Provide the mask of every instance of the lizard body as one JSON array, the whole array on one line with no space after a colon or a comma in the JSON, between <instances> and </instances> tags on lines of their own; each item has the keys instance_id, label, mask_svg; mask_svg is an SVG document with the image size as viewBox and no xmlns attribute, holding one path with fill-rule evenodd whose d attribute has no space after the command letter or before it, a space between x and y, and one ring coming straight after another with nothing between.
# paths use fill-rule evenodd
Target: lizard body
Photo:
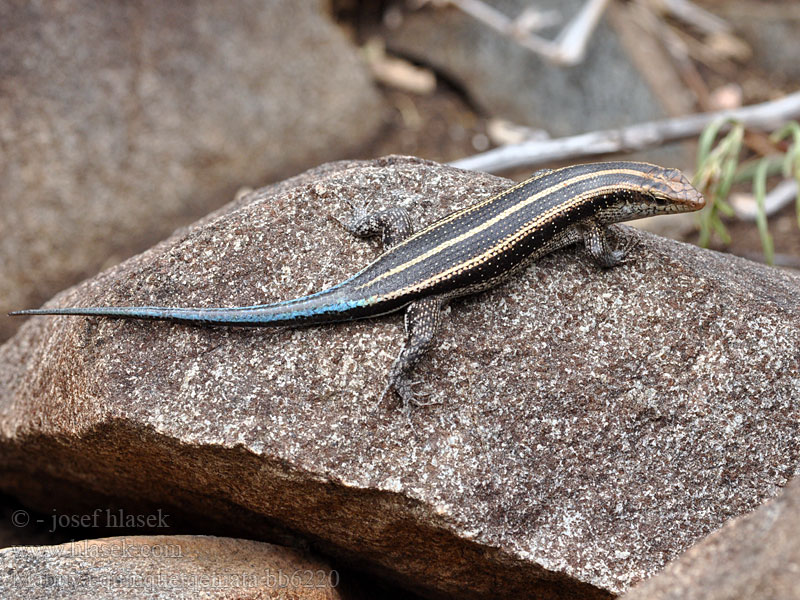
<instances>
[{"instance_id":1,"label":"lizard body","mask_svg":"<svg viewBox=\"0 0 800 600\"><path fill-rule=\"evenodd\" d=\"M352 277L328 289L307 296L276 303L230 308L187 308L148 306L49 308L19 311L12 315L75 315L164 320L227 326L288 326L310 325L371 317L405 309L407 342L392 367L384 394L394 388L406 407L416 401L406 374L429 346L435 334L443 305L450 299L494 287L511 277L542 255L582 240L588 253L600 266L611 267L623 261L628 248L612 249L607 230L614 223L655 215L693 211L704 207L704 198L679 171L639 162L610 162L587 164L537 172L531 178L492 197L450 214L415 233L405 209L393 208L370 214L360 212L346 227L351 233L363 237L382 235L385 252Z\"/></svg>"}]
</instances>

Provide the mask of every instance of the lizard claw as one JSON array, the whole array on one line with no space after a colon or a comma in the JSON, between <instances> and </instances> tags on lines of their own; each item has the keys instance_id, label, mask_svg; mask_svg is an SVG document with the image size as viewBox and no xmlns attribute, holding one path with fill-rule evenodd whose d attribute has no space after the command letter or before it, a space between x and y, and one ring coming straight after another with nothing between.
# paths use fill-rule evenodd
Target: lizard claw
<instances>
[{"instance_id":1,"label":"lizard claw","mask_svg":"<svg viewBox=\"0 0 800 600\"><path fill-rule=\"evenodd\" d=\"M387 384L378 400L378 405L380 405L389 392L393 390L400 398L402 402L402 411L410 415L412 405L416 407L421 407L442 404L441 400L435 400L425 401L418 399L421 397L428 397L432 395L432 392L415 392L412 388L422 383L420 380L409 382L401 380L391 381Z\"/></svg>"},{"instance_id":2,"label":"lizard claw","mask_svg":"<svg viewBox=\"0 0 800 600\"><path fill-rule=\"evenodd\" d=\"M618 265L624 263L632 250L639 246L640 242L638 235L634 235L626 234L624 244L621 248L617 249L612 253L618 261Z\"/></svg>"},{"instance_id":3,"label":"lizard claw","mask_svg":"<svg viewBox=\"0 0 800 600\"><path fill-rule=\"evenodd\" d=\"M347 224L338 218L332 215L328 214L327 219L334 222L340 226L344 229L349 232L348 224Z\"/></svg>"},{"instance_id":4,"label":"lizard claw","mask_svg":"<svg viewBox=\"0 0 800 600\"><path fill-rule=\"evenodd\" d=\"M353 214L350 219L346 222L332 215L328 215L328 218L334 221L349 233L361 237L366 237L360 230L359 226L369 214L368 208L371 203L371 199L365 204L356 205L350 198L343 199L351 209Z\"/></svg>"},{"instance_id":5,"label":"lizard claw","mask_svg":"<svg viewBox=\"0 0 800 600\"><path fill-rule=\"evenodd\" d=\"M433 392L413 392L412 387L422 384L423 380L416 380L418 381L408 382L408 388L413 394L409 397L409 403L419 407L442 404L441 400L422 401L418 399L421 397L429 397L433 395Z\"/></svg>"},{"instance_id":6,"label":"lizard claw","mask_svg":"<svg viewBox=\"0 0 800 600\"><path fill-rule=\"evenodd\" d=\"M413 423L411 419L411 404L413 401L413 394L409 397L405 395L395 384L395 381L390 381L385 387L378 400L376 408L381 404L388 393L392 390L402 399L402 406L401 410L405 415L410 428L415 431Z\"/></svg>"}]
</instances>

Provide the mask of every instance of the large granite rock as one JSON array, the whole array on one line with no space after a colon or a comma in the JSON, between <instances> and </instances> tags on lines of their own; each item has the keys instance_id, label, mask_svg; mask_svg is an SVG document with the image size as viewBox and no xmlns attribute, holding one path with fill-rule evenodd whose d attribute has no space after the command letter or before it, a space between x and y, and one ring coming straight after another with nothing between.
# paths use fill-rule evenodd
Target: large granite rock
<instances>
[{"instance_id":1,"label":"large granite rock","mask_svg":"<svg viewBox=\"0 0 800 600\"><path fill-rule=\"evenodd\" d=\"M258 184L294 173L325 160L344 157L373 137L381 123L381 105L366 71L338 28L326 17L318 0L249 0L233 3L199 0L184 2L95 2L68 0L36 3L16 1L0 3L0 182L0 312L39 304L59 290L168 236L172 231L228 201L240 186ZM16 322L0 322L0 340L9 336Z\"/></svg>"},{"instance_id":2,"label":"large granite rock","mask_svg":"<svg viewBox=\"0 0 800 600\"><path fill-rule=\"evenodd\" d=\"M277 331L203 328L161 323L58 317L32 319L0 351L0 486L35 508L76 511L98 493L117 502L148 502L196 516L198 524L223 523L230 531L270 540L282 528L307 539L320 550L426 594L466 597L607 598L657 571L699 539L776 494L798 468L800 364L800 278L750 262L627 229L640 240L628 263L601 271L579 250L569 249L543 259L515 281L491 292L453 302L434 348L415 373L440 404L416 410L410 425L394 400L375 403L403 338L401 315L323 327ZM147 251L54 298L52 305L132 304L243 305L288 298L321 289L352 274L379 252L374 245L350 238L331 217L347 217L351 203L405 204L421 224L504 188L506 180L394 156L378 161L327 165L245 197Z\"/></svg>"},{"instance_id":3,"label":"large granite rock","mask_svg":"<svg viewBox=\"0 0 800 600\"><path fill-rule=\"evenodd\" d=\"M658 575L642 584L624 596L624 600L744 600L759 598L775 600L800 600L800 479L793 482L777 499L763 506L753 513L734 520L693 547Z\"/></svg>"},{"instance_id":4,"label":"large granite rock","mask_svg":"<svg viewBox=\"0 0 800 600\"><path fill-rule=\"evenodd\" d=\"M0 595L4 598L30 600L91 598L97 600L195 600L336 600L341 597L337 591L340 575L327 564L291 549L242 539L196 536L135 536L85 540L53 546L35 546L15 547L0 550Z\"/></svg>"}]
</instances>

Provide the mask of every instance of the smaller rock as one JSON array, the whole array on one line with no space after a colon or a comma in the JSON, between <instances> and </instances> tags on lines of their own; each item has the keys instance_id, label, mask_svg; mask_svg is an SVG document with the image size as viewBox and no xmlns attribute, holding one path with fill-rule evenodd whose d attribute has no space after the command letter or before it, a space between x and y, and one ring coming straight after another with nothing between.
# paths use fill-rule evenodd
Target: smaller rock
<instances>
[{"instance_id":1,"label":"smaller rock","mask_svg":"<svg viewBox=\"0 0 800 600\"><path fill-rule=\"evenodd\" d=\"M780 497L764 505L754 512L734 520L693 547L665 568L663 572L633 589L622 600L700 600L742 600L754 598L789 600L800 600L800 479L795 479Z\"/></svg>"},{"instance_id":2,"label":"smaller rock","mask_svg":"<svg viewBox=\"0 0 800 600\"><path fill-rule=\"evenodd\" d=\"M288 548L241 539L189 535L183 536L146 536L116 537L67 543L62 545L13 547L0 551L0 597L23 599L75 598L110 599L218 599L317 599L334 600L341 597L337 590L340 575L327 564Z\"/></svg>"}]
</instances>

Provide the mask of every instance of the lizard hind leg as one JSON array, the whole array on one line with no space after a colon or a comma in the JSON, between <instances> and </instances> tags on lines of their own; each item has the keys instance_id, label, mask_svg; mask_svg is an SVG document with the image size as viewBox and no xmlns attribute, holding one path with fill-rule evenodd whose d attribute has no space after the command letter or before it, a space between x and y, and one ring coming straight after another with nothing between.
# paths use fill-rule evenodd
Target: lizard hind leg
<instances>
[{"instance_id":1,"label":"lizard hind leg","mask_svg":"<svg viewBox=\"0 0 800 600\"><path fill-rule=\"evenodd\" d=\"M364 238L375 236L381 236L384 249L388 249L409 237L413 234L413 226L409 214L403 207L397 206L390 208L370 213L363 209L357 209L352 219L344 225L345 229L355 236Z\"/></svg>"},{"instance_id":2,"label":"lizard hind leg","mask_svg":"<svg viewBox=\"0 0 800 600\"><path fill-rule=\"evenodd\" d=\"M411 404L419 406L429 403L419 401L412 389L414 383L408 379L408 373L430 346L441 321L442 309L446 299L440 296L429 296L412 302L406 309L405 318L406 344L390 368L388 383L380 398L381 402L390 390L394 390L402 401L404 411L409 415Z\"/></svg>"}]
</instances>

